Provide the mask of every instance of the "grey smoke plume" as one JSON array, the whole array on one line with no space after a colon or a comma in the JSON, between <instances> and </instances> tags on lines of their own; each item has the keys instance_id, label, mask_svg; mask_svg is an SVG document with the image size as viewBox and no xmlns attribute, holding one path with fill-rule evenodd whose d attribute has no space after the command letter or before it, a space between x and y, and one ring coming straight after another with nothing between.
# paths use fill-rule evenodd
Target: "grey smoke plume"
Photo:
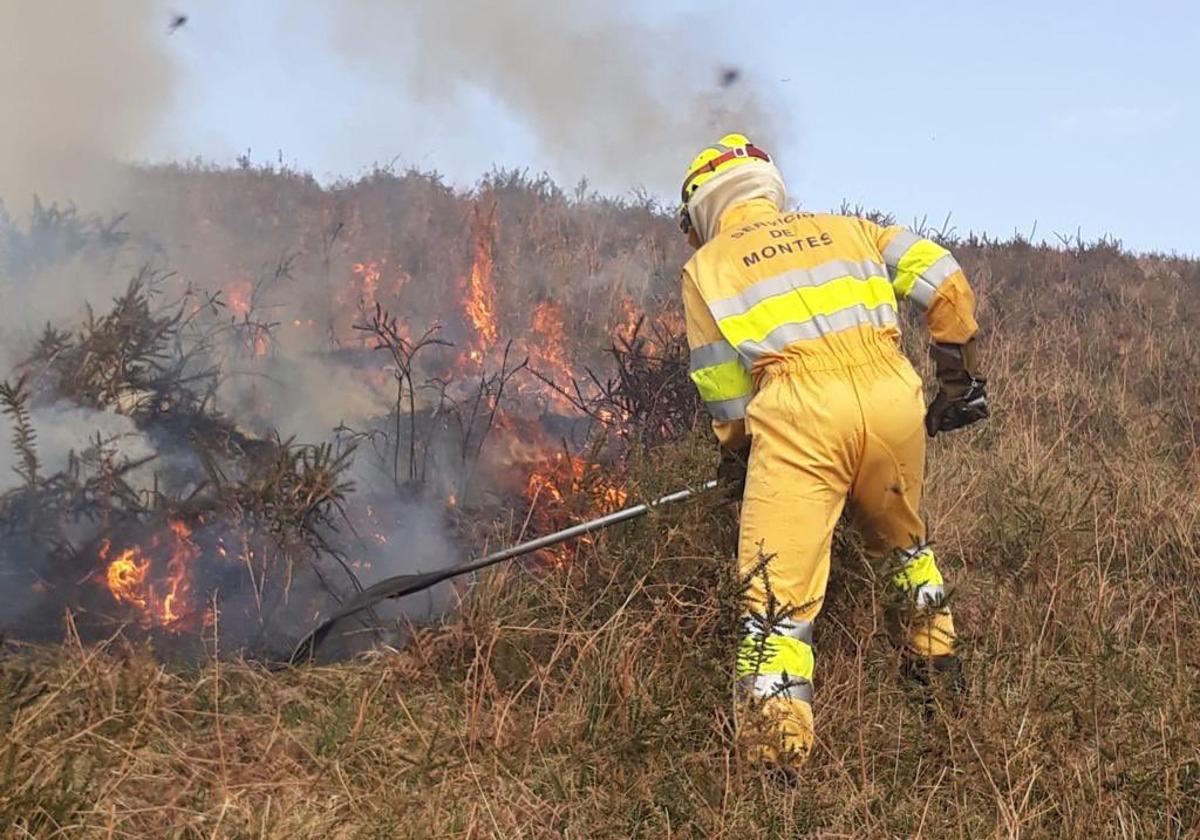
<instances>
[{"instance_id":1,"label":"grey smoke plume","mask_svg":"<svg viewBox=\"0 0 1200 840\"><path fill-rule=\"evenodd\" d=\"M224 413L238 421L246 429L263 434L273 427L283 436L309 442L319 442L331 437L335 428L342 424L360 427L371 419L386 416L392 408L388 393L354 379L345 368L319 356L293 350L273 359L242 363L244 368L252 368L251 375L224 377L217 394L218 404ZM336 399L329 399L329 385L337 381Z\"/></svg>"},{"instance_id":2,"label":"grey smoke plume","mask_svg":"<svg viewBox=\"0 0 1200 840\"><path fill-rule=\"evenodd\" d=\"M118 463L137 461L155 454L155 449L148 437L138 430L130 418L108 411L97 411L81 406L60 403L55 405L38 407L31 412L31 420L39 438L37 442L41 469L46 475L66 470L70 453L81 454L90 448L98 437L107 445L114 447L119 454ZM0 494L18 485L19 481L16 471L17 453L9 446L0 446Z\"/></svg>"},{"instance_id":3,"label":"grey smoke plume","mask_svg":"<svg viewBox=\"0 0 1200 840\"><path fill-rule=\"evenodd\" d=\"M4 108L4 130L0 132L0 196L12 210L24 210L34 192L48 200L71 200L90 207L108 197L119 172L112 162L137 155L155 130L170 101L176 73L166 51L167 9L160 0L122 0L116 3L75 0L47 2L0 0L0 100Z\"/></svg>"},{"instance_id":4,"label":"grey smoke plume","mask_svg":"<svg viewBox=\"0 0 1200 840\"><path fill-rule=\"evenodd\" d=\"M696 151L731 130L747 133L761 143L770 144L774 133L772 113L740 72L724 66L710 17L674 21L669 32L654 32L630 21L639 4L626 0L598 3L591 0L532 0L436 2L429 0L345 0L337 6L339 45L349 60L392 71L388 78L432 112L450 115L461 105L463 95L481 89L502 103L535 134L547 159L607 186L674 189L686 163Z\"/></svg>"}]
</instances>

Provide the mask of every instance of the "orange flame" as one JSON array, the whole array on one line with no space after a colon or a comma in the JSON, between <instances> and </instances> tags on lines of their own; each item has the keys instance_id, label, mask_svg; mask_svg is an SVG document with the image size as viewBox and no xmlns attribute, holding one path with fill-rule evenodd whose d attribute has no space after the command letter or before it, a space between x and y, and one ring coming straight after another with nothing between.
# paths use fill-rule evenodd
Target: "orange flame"
<instances>
[{"instance_id":1,"label":"orange flame","mask_svg":"<svg viewBox=\"0 0 1200 840\"><path fill-rule=\"evenodd\" d=\"M135 608L139 614L139 623L147 629L157 627L178 633L194 611L189 599L191 586L189 576L191 563L199 557L200 552L187 525L181 521L171 521L166 532L155 534L146 546L135 545L125 549L110 561L112 542L104 539L98 553L100 560L106 564L105 583L116 602ZM166 553L165 574L156 574L156 562Z\"/></svg>"},{"instance_id":2,"label":"orange flame","mask_svg":"<svg viewBox=\"0 0 1200 840\"><path fill-rule=\"evenodd\" d=\"M464 306L468 317L476 332L476 338L469 356L473 361L481 361L497 341L498 331L495 318L495 291L492 276L494 266L489 236L482 230L477 230L475 235L474 256Z\"/></svg>"},{"instance_id":3,"label":"orange flame","mask_svg":"<svg viewBox=\"0 0 1200 840\"><path fill-rule=\"evenodd\" d=\"M626 341L631 341L641 317L635 308L632 297L626 294L622 299L621 308L621 313L623 320L622 325L617 328L616 333L618 337Z\"/></svg>"},{"instance_id":4,"label":"orange flame","mask_svg":"<svg viewBox=\"0 0 1200 840\"><path fill-rule=\"evenodd\" d=\"M265 357L269 351L269 328L261 324L250 322L248 318L254 306L254 285L249 278L240 278L230 282L226 288L226 296L229 308L233 314L235 321L245 322L244 327L250 331L244 334L244 339L247 349L257 358Z\"/></svg>"},{"instance_id":5,"label":"orange flame","mask_svg":"<svg viewBox=\"0 0 1200 840\"><path fill-rule=\"evenodd\" d=\"M610 478L599 466L576 456L567 456L561 451L531 472L525 491L526 498L531 501L538 497L558 505L566 504L566 494L583 495L589 517L597 511L608 512L620 508L627 501L627 492Z\"/></svg>"},{"instance_id":6,"label":"orange flame","mask_svg":"<svg viewBox=\"0 0 1200 840\"><path fill-rule=\"evenodd\" d=\"M241 318L249 314L253 305L253 284L249 278L240 278L230 282L225 290L229 308L237 318Z\"/></svg>"},{"instance_id":7,"label":"orange flame","mask_svg":"<svg viewBox=\"0 0 1200 840\"><path fill-rule=\"evenodd\" d=\"M396 305L410 277L404 270L389 263L387 258L371 259L366 258L349 263L350 274L346 282L338 283L330 300L333 310L328 322L331 337L335 343L366 344L370 341L369 337L354 327L369 321L378 305L395 315ZM295 326L314 326L319 322L313 319L298 319L293 322ZM403 322L399 326L402 337L408 338L406 326Z\"/></svg>"},{"instance_id":8,"label":"orange flame","mask_svg":"<svg viewBox=\"0 0 1200 840\"><path fill-rule=\"evenodd\" d=\"M135 605L144 610L148 607L142 591L150 564L148 559L137 560L137 549L128 549L109 564L107 571L107 585L117 600ZM106 557L109 546L107 541L100 551L101 559Z\"/></svg>"},{"instance_id":9,"label":"orange flame","mask_svg":"<svg viewBox=\"0 0 1200 840\"><path fill-rule=\"evenodd\" d=\"M535 307L531 329L532 334L538 340L529 347L531 362L544 368L542 373L564 387L574 375L565 353L565 321L562 308L559 304L546 300Z\"/></svg>"},{"instance_id":10,"label":"orange flame","mask_svg":"<svg viewBox=\"0 0 1200 840\"><path fill-rule=\"evenodd\" d=\"M554 530L596 515L617 510L627 502L627 493L598 465L577 457L558 452L531 472L525 490L525 498L534 508L533 518L537 521L540 530ZM568 562L574 549L574 542L539 551L541 557L560 568ZM596 538L585 536L578 539L581 544L592 544Z\"/></svg>"},{"instance_id":11,"label":"orange flame","mask_svg":"<svg viewBox=\"0 0 1200 840\"><path fill-rule=\"evenodd\" d=\"M362 263L354 263L352 267L353 274L358 278L361 284L359 302L361 308L367 311L374 310L377 302L377 292L381 271L378 263L374 261L369 261Z\"/></svg>"}]
</instances>

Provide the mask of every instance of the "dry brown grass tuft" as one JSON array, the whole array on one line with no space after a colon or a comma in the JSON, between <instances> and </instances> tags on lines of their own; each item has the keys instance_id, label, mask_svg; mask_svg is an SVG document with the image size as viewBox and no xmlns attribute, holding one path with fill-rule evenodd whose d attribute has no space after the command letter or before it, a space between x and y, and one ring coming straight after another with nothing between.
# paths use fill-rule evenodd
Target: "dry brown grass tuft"
<instances>
[{"instance_id":1,"label":"dry brown grass tuft","mask_svg":"<svg viewBox=\"0 0 1200 840\"><path fill-rule=\"evenodd\" d=\"M622 528L587 546L561 571L534 575L514 566L483 577L470 589L454 622L418 631L409 647L335 666L273 672L251 664L213 661L199 670L172 669L117 638L102 646L11 647L0 661L0 817L12 837L671 837L1178 838L1200 836L1200 422L1199 265L1181 261L1133 258L1105 245L1061 249L967 241L957 249L985 299L986 355L997 411L987 427L938 439L930 450L928 507L965 645L967 700L923 723L920 704L899 677L899 655L886 630L883 577L864 562L848 535L838 541L834 578L818 631L818 745L796 788L783 790L745 766L729 734L736 583L731 577L734 513L711 499ZM630 487L645 497L709 474L711 445L700 436L659 447L631 465ZM907 334L914 357L925 339L915 326Z\"/></svg>"}]
</instances>

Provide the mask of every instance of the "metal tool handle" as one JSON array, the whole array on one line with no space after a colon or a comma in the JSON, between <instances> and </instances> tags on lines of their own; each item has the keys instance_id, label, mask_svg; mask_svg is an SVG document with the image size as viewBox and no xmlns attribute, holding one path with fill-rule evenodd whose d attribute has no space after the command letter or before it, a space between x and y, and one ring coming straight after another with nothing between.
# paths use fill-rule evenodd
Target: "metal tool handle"
<instances>
[{"instance_id":1,"label":"metal tool handle","mask_svg":"<svg viewBox=\"0 0 1200 840\"><path fill-rule=\"evenodd\" d=\"M376 583L360 592L300 641L290 658L291 663L295 664L310 657L336 622L385 600L398 598L424 590L454 577L475 572L514 558L639 517L660 506L686 500L698 493L715 488L719 482L712 480L696 488L685 488L666 495L652 502L638 504L502 550L458 567L437 571L392 577Z\"/></svg>"},{"instance_id":2,"label":"metal tool handle","mask_svg":"<svg viewBox=\"0 0 1200 840\"><path fill-rule=\"evenodd\" d=\"M673 492L652 502L642 503L502 550L448 572L455 576L483 569L495 564L526 554L639 517L656 507L688 499L697 493L715 488L718 482L713 479L695 490L689 488Z\"/></svg>"}]
</instances>

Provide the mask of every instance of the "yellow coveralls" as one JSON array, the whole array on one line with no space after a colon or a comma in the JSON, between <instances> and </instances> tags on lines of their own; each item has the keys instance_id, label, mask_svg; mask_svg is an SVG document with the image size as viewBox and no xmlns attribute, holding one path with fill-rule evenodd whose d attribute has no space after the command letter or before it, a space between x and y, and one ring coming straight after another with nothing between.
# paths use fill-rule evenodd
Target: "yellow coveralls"
<instances>
[{"instance_id":1,"label":"yellow coveralls","mask_svg":"<svg viewBox=\"0 0 1200 840\"><path fill-rule=\"evenodd\" d=\"M898 226L883 227L856 217L778 211L770 200L758 198L732 205L720 218L718 231L686 264L682 278L692 377L712 415L716 434L724 446L735 450L752 441L741 519L739 561L746 576L768 556L767 575L753 577L747 594L745 635L738 656L738 679L773 712L786 747L806 755L812 741L813 623L820 610L829 574L832 534L847 499L851 499L871 556L878 561L894 555L902 561L891 583L913 597L928 619L913 625L908 642L912 655L934 657L953 653L955 637L951 614L941 603L943 583L920 514L925 448L923 382L899 348L897 300L904 297L924 310L933 341L963 345L976 334L973 293L956 261L945 249ZM768 616L768 586L779 606Z\"/></svg>"}]
</instances>

